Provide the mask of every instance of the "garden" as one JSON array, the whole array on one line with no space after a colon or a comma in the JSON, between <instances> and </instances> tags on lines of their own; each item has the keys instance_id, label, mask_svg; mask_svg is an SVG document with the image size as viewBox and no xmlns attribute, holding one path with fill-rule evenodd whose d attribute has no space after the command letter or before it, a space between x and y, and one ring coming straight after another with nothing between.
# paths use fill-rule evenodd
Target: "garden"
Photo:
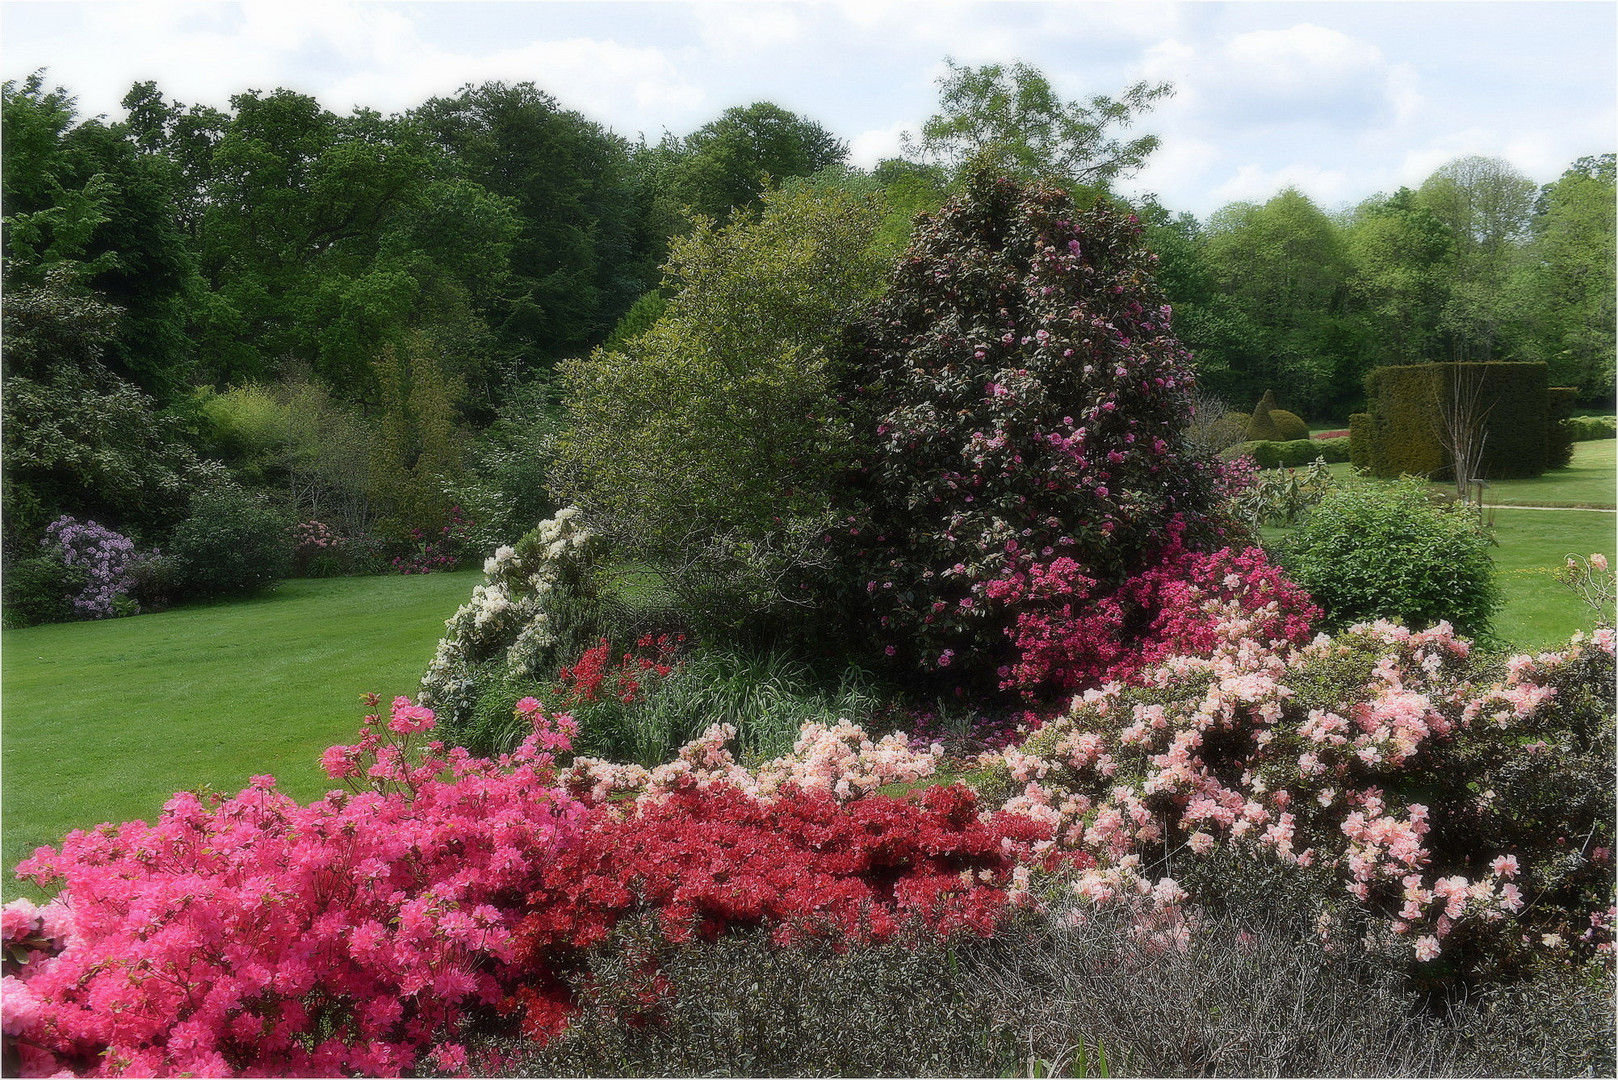
<instances>
[{"instance_id":1,"label":"garden","mask_svg":"<svg viewBox=\"0 0 1618 1080\"><path fill-rule=\"evenodd\" d=\"M1595 1075L1614 1068L1615 726L1614 426L1605 392L1548 394L1548 363L1519 357L1493 423L1470 413L1471 436L1567 448L1535 478L1495 479L1479 502L1463 454L1424 474L1385 477L1345 459L1345 424L1311 430L1276 385L1246 414L1216 396L1184 339L1152 217L1105 194L1030 174L993 146L924 183L890 169L887 191L808 168L668 231L656 288L580 319L541 378L500 381L496 341L542 304L478 325L474 249L436 252L462 282L434 279L390 242L353 253L396 265L323 295L347 321L324 337L262 307L281 289L227 281L206 325L236 376L149 393L114 308L45 258L7 314L5 740L4 1066L8 1075L1163 1075ZM434 166L443 145L476 164L504 107L546 111L497 87L436 101L395 137L421 194L395 228L461 200L469 231L422 231L517 254L529 240L513 206ZM172 110L149 131L182 164L186 123L213 122L220 170L252 148L237 122L284 123L246 94L234 119ZM317 363L279 370L227 341L232 324ZM434 326L380 327L393 287L439 308ZM7 125L49 124L50 95L7 85ZM9 251L42 251L56 216L7 223ZM667 172L708 151L701 139L668 150ZM358 151L331 127L331 177ZM281 99L315 145L323 119ZM111 154L93 130L63 151Z\"/></svg>"}]
</instances>

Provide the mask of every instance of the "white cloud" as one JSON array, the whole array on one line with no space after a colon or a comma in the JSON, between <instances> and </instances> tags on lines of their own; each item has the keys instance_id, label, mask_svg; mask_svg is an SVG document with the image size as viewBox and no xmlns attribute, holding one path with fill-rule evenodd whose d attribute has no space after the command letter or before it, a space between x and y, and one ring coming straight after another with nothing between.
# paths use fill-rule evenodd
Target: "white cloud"
<instances>
[{"instance_id":1,"label":"white cloud","mask_svg":"<svg viewBox=\"0 0 1618 1080\"><path fill-rule=\"evenodd\" d=\"M884 128L865 131L850 139L849 163L863 169L870 169L883 159L901 156L902 149L902 136L905 131L918 131L921 123L905 123L901 122Z\"/></svg>"},{"instance_id":2,"label":"white cloud","mask_svg":"<svg viewBox=\"0 0 1618 1080\"><path fill-rule=\"evenodd\" d=\"M1244 164L1213 192L1214 202L1221 204L1239 201L1264 202L1287 187L1294 187L1307 195L1319 207L1328 210L1360 196L1360 179L1341 170L1301 164L1289 164L1273 169L1253 164Z\"/></svg>"},{"instance_id":3,"label":"white cloud","mask_svg":"<svg viewBox=\"0 0 1618 1080\"><path fill-rule=\"evenodd\" d=\"M742 2L731 0L727 2L700 3L693 8L704 44L710 48L730 56L753 53L793 42L801 38L805 30L794 5L769 2Z\"/></svg>"}]
</instances>

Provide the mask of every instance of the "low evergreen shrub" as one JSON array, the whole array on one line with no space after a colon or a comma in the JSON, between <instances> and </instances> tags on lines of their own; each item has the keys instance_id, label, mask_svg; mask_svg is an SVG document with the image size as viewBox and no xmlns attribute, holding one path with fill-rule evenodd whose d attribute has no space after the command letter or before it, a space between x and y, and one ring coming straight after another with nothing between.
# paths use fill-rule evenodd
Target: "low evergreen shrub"
<instances>
[{"instance_id":1,"label":"low evergreen shrub","mask_svg":"<svg viewBox=\"0 0 1618 1080\"><path fill-rule=\"evenodd\" d=\"M1307 437L1291 441L1243 442L1229 448L1220 455L1225 458L1250 457L1258 468L1265 469L1304 467L1318 459L1323 459L1329 464L1351 461L1350 439L1315 440Z\"/></svg>"},{"instance_id":2,"label":"low evergreen shrub","mask_svg":"<svg viewBox=\"0 0 1618 1080\"><path fill-rule=\"evenodd\" d=\"M1603 440L1618 437L1618 417L1606 416L1581 416L1563 419L1561 425L1568 430L1573 442Z\"/></svg>"},{"instance_id":3,"label":"low evergreen shrub","mask_svg":"<svg viewBox=\"0 0 1618 1080\"><path fill-rule=\"evenodd\" d=\"M5 626L12 627L68 621L77 617L72 599L82 593L89 581L88 571L80 566L70 566L64 561L60 552L48 552L28 559L18 560L6 569L2 581Z\"/></svg>"},{"instance_id":4,"label":"low evergreen shrub","mask_svg":"<svg viewBox=\"0 0 1618 1080\"><path fill-rule=\"evenodd\" d=\"M1327 493L1301 527L1277 547L1277 555L1292 579L1309 593L1324 612L1324 625L1339 629L1364 619L1397 619L1412 627L1426 627L1445 620L1468 637L1484 634L1500 598L1489 550L1491 542L1473 510L1459 504L1436 504L1418 479L1407 477L1391 483L1342 486Z\"/></svg>"},{"instance_id":5,"label":"low evergreen shrub","mask_svg":"<svg viewBox=\"0 0 1618 1080\"><path fill-rule=\"evenodd\" d=\"M241 596L276 584L290 573L294 548L288 517L255 495L233 485L218 485L194 496L189 516L172 532L166 552L171 561L178 590L184 595L206 598Z\"/></svg>"}]
</instances>

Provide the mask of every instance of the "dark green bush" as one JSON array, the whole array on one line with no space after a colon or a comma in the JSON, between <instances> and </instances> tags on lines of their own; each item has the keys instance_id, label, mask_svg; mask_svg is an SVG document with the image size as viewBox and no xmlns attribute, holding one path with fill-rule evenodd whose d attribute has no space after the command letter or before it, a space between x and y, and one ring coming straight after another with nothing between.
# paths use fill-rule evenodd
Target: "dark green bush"
<instances>
[{"instance_id":1,"label":"dark green bush","mask_svg":"<svg viewBox=\"0 0 1618 1080\"><path fill-rule=\"evenodd\" d=\"M58 554L45 554L15 562L7 569L3 578L4 619L7 626L22 626L71 620L77 617L73 611L72 598L80 594L88 582L88 575L82 567L69 567Z\"/></svg>"},{"instance_id":2,"label":"dark green bush","mask_svg":"<svg viewBox=\"0 0 1618 1080\"><path fill-rule=\"evenodd\" d=\"M1435 503L1420 480L1408 477L1395 482L1346 485L1327 493L1306 522L1280 545L1278 554L1291 579L1308 591L1325 613L1325 626L1335 630L1366 619L1393 618L1415 628L1424 628L1445 619L1461 634L1475 637L1487 632L1490 616L1500 601L1489 550L1491 540L1481 527L1476 512L1464 506Z\"/></svg>"},{"instance_id":3,"label":"dark green bush","mask_svg":"<svg viewBox=\"0 0 1618 1080\"><path fill-rule=\"evenodd\" d=\"M966 955L996 948L993 942L975 941L952 947L932 942L843 947L824 942L781 948L756 931L675 948L642 932L638 941L620 930L609 950L598 951L575 981L582 1005L564 1035L514 1058L511 1076L1007 1076L1021 1067L1017 1027L990 1014L987 996L974 984Z\"/></svg>"},{"instance_id":4,"label":"dark green bush","mask_svg":"<svg viewBox=\"0 0 1618 1080\"><path fill-rule=\"evenodd\" d=\"M1282 409L1272 409L1269 414L1278 434L1276 441L1293 441L1307 439L1311 436L1308 425L1298 414Z\"/></svg>"},{"instance_id":5,"label":"dark green bush","mask_svg":"<svg viewBox=\"0 0 1618 1080\"><path fill-rule=\"evenodd\" d=\"M978 1076L1035 1075L1258 1076L1609 1075L1613 1057L1613 978L1603 969L1557 969L1510 987L1490 987L1463 1000L1425 998L1365 960L1323 950L1304 923L1250 889L1254 902L1199 914L1187 948L1149 949L1116 909L1069 923L1058 914L1005 926L995 938L845 947L822 941L784 949L756 931L671 947L643 928L620 930L572 979L581 1006L565 1033L542 1046L500 1039L510 1076Z\"/></svg>"},{"instance_id":6,"label":"dark green bush","mask_svg":"<svg viewBox=\"0 0 1618 1080\"><path fill-rule=\"evenodd\" d=\"M1571 464L1573 441L1572 432L1561 422L1569 417L1578 393L1575 388L1553 387L1547 390L1546 459L1546 468L1565 468Z\"/></svg>"},{"instance_id":7,"label":"dark green bush","mask_svg":"<svg viewBox=\"0 0 1618 1080\"><path fill-rule=\"evenodd\" d=\"M192 499L190 515L175 528L165 552L171 558L178 590L185 595L199 597L226 597L246 594L279 582L289 574L293 553L288 517L246 491L233 486L215 486Z\"/></svg>"},{"instance_id":8,"label":"dark green bush","mask_svg":"<svg viewBox=\"0 0 1618 1080\"><path fill-rule=\"evenodd\" d=\"M1373 472L1372 459L1375 444L1374 417L1368 413L1356 413L1349 416L1349 460L1357 472Z\"/></svg>"}]
</instances>

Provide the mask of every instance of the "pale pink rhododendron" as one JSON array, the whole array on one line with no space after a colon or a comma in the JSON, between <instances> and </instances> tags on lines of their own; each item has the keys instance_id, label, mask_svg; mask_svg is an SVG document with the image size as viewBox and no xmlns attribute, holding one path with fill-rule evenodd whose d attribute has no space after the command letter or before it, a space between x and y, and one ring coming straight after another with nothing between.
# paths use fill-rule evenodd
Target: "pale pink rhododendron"
<instances>
[{"instance_id":1,"label":"pale pink rhododendron","mask_svg":"<svg viewBox=\"0 0 1618 1080\"><path fill-rule=\"evenodd\" d=\"M1475 663L1469 645L1444 624L1419 632L1381 621L1303 645L1254 634L1261 619L1232 606L1215 630L1216 645L1200 655L1174 655L1137 676L1138 688L1112 683L1076 696L1070 709L1012 747L983 758L1014 787L1002 808L1052 827L1055 843L1086 851L1098 864L1071 886L1081 900L1097 904L1128 896L1174 896L1180 887L1155 874L1223 847L1335 878L1340 895L1359 902L1371 941L1404 939L1407 957L1435 960L1463 924L1470 949L1483 948L1478 929L1526 918L1597 925L1579 911L1591 887L1601 910L1611 904L1611 882L1584 870L1577 887L1547 857L1546 845L1593 845L1612 832L1611 818L1567 823L1564 834L1535 835L1549 824L1518 823L1486 781L1469 794L1467 768L1515 785L1524 756L1578 751L1557 723L1603 723L1603 704L1567 703L1585 718L1556 719L1562 687L1599 689L1610 697L1611 649L1577 639L1566 650L1510 659L1501 673ZM1557 882L1555 902L1542 888L1537 910L1524 904L1523 878ZM1436 805L1409 796L1416 790L1435 791ZM1600 927L1588 939L1593 947L1611 939Z\"/></svg>"}]
</instances>

